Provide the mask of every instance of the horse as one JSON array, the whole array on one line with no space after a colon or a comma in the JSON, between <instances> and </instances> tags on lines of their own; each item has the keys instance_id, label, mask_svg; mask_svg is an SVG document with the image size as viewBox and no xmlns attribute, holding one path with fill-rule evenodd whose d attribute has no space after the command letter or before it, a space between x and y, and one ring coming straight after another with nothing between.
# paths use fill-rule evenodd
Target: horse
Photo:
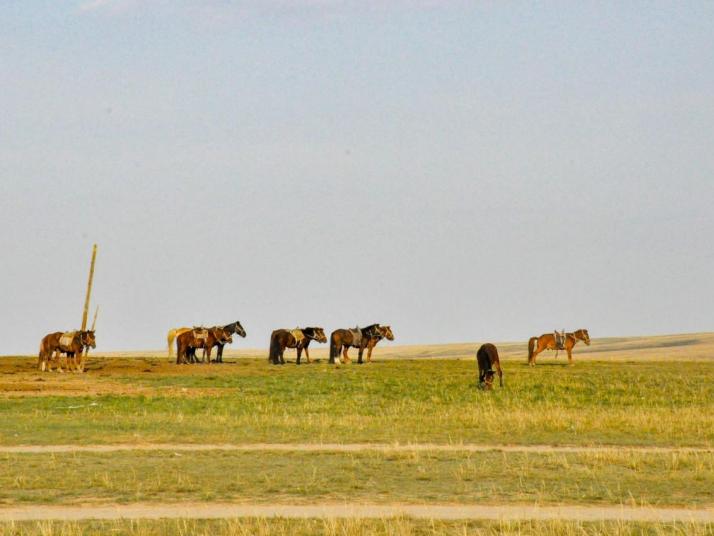
<instances>
[{"instance_id":1,"label":"horse","mask_svg":"<svg viewBox=\"0 0 714 536\"><path fill-rule=\"evenodd\" d=\"M237 321L230 324L223 326L223 330L230 335L236 334L243 338L247 337L246 336L246 332L239 321ZM222 356L225 343L221 342L218 342L217 345L216 363L222 363ZM205 355L205 348L204 353Z\"/></svg>"},{"instance_id":2,"label":"horse","mask_svg":"<svg viewBox=\"0 0 714 536\"><path fill-rule=\"evenodd\" d=\"M297 359L296 364L300 365L301 355L303 350L305 351L307 362L310 363L308 348L311 341L314 340L320 343L327 343L327 338L322 327L308 327L304 328L297 328L293 330L281 329L274 330L271 334L269 356L269 362L272 364L285 364L284 355L285 348L295 348L297 352Z\"/></svg>"},{"instance_id":3,"label":"horse","mask_svg":"<svg viewBox=\"0 0 714 536\"><path fill-rule=\"evenodd\" d=\"M83 365L81 359L83 354L84 348L96 348L96 340L94 330L83 330L85 331L63 332L54 332L47 335L41 341L38 358L38 368L43 371L47 369L52 372L52 361L56 359L59 372L63 372L60 359L63 352L67 357L67 366L68 370L83 371Z\"/></svg>"},{"instance_id":4,"label":"horse","mask_svg":"<svg viewBox=\"0 0 714 536\"><path fill-rule=\"evenodd\" d=\"M169 358L173 357L173 345L176 338L183 333L191 330L193 328L185 327L178 328L173 328L169 330L167 335L168 351L168 356Z\"/></svg>"},{"instance_id":5,"label":"horse","mask_svg":"<svg viewBox=\"0 0 714 536\"><path fill-rule=\"evenodd\" d=\"M530 337L528 344L528 365L535 366L536 362L536 358L538 354L545 350L557 350L556 337L554 333L547 333L537 337ZM572 353L572 349L579 340L583 341L586 345L590 346L590 338L587 329L579 329L571 333L565 333L565 340L564 347L567 352L569 364L573 366Z\"/></svg>"},{"instance_id":6,"label":"horse","mask_svg":"<svg viewBox=\"0 0 714 536\"><path fill-rule=\"evenodd\" d=\"M492 389L495 374L498 373L499 377L499 385L503 388L503 373L500 364L498 353L496 346L490 343L485 343L477 350L477 360L479 372L479 382L478 384L481 389L488 390Z\"/></svg>"},{"instance_id":7,"label":"horse","mask_svg":"<svg viewBox=\"0 0 714 536\"><path fill-rule=\"evenodd\" d=\"M358 364L362 364L364 350L367 349L367 362L371 362L371 358L372 352L377 343L384 338L393 341L394 337L390 326L382 326L379 324L374 324L364 328L346 329L338 329L332 332L330 339L330 354L329 363L334 364L336 359L340 360L340 355L342 352L342 357L341 361L346 363L350 361L348 354L348 348L353 347L358 348Z\"/></svg>"},{"instance_id":8,"label":"horse","mask_svg":"<svg viewBox=\"0 0 714 536\"><path fill-rule=\"evenodd\" d=\"M232 336L220 327L213 327L211 328L195 328L180 334L177 338L177 355L176 364L191 363L197 362L195 354L195 350L199 348L205 349L203 361L205 362L206 356L210 365L210 354L213 347L219 344L232 343Z\"/></svg>"}]
</instances>

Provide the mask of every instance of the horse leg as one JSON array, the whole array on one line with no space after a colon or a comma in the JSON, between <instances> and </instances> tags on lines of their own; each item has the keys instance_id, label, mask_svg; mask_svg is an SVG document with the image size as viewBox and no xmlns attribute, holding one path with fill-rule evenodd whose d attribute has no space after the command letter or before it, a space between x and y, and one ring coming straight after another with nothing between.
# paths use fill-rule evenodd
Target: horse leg
<instances>
[{"instance_id":1,"label":"horse leg","mask_svg":"<svg viewBox=\"0 0 714 536\"><path fill-rule=\"evenodd\" d=\"M309 353L307 345L304 350L305 350L306 361L309 365L310 364L310 360Z\"/></svg>"},{"instance_id":2,"label":"horse leg","mask_svg":"<svg viewBox=\"0 0 714 536\"><path fill-rule=\"evenodd\" d=\"M573 366L574 365L572 357L572 350L573 346L567 345L566 346L566 350L567 350L569 366Z\"/></svg>"},{"instance_id":3,"label":"horse leg","mask_svg":"<svg viewBox=\"0 0 714 536\"><path fill-rule=\"evenodd\" d=\"M279 356L279 360L281 365L283 365L285 364L284 355L285 347L282 347Z\"/></svg>"},{"instance_id":4,"label":"horse leg","mask_svg":"<svg viewBox=\"0 0 714 536\"><path fill-rule=\"evenodd\" d=\"M367 362L370 363L371 363L371 358L372 352L376 344L377 343L374 343L370 342L367 347L368 352L367 355Z\"/></svg>"},{"instance_id":5,"label":"horse leg","mask_svg":"<svg viewBox=\"0 0 714 536\"><path fill-rule=\"evenodd\" d=\"M222 357L223 349L224 345L218 345L217 347L216 362L218 363L222 363Z\"/></svg>"},{"instance_id":6,"label":"horse leg","mask_svg":"<svg viewBox=\"0 0 714 536\"><path fill-rule=\"evenodd\" d=\"M350 348L346 345L344 346L343 347L343 361L344 363L348 363L351 361L348 355L348 348Z\"/></svg>"},{"instance_id":7,"label":"horse leg","mask_svg":"<svg viewBox=\"0 0 714 536\"><path fill-rule=\"evenodd\" d=\"M534 348L533 354L529 363L532 368L536 365L536 357L544 350L542 350L539 345L535 350Z\"/></svg>"},{"instance_id":8,"label":"horse leg","mask_svg":"<svg viewBox=\"0 0 714 536\"><path fill-rule=\"evenodd\" d=\"M499 386L502 387L503 387L503 374L502 369L499 362L498 364L497 362L497 369L499 377Z\"/></svg>"},{"instance_id":9,"label":"horse leg","mask_svg":"<svg viewBox=\"0 0 714 536\"><path fill-rule=\"evenodd\" d=\"M302 349L299 344L296 349L297 354L297 358L296 363L298 366L300 363L302 351Z\"/></svg>"}]
</instances>

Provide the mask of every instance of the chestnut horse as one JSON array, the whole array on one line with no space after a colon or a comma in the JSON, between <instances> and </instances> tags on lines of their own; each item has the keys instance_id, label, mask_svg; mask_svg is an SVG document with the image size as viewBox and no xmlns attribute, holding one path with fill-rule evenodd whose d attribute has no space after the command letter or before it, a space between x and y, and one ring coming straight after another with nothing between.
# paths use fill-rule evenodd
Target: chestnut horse
<instances>
[{"instance_id":1,"label":"chestnut horse","mask_svg":"<svg viewBox=\"0 0 714 536\"><path fill-rule=\"evenodd\" d=\"M341 361L347 363L351 361L348 355L348 348L353 347L358 349L358 364L362 364L364 350L367 349L367 362L371 362L371 358L372 352L377 343L384 338L393 341L394 337L390 326L380 326L380 324L374 324L364 328L344 329L338 329L332 332L330 339L330 354L329 363L335 363L335 359L340 360L340 355L342 352L342 357Z\"/></svg>"},{"instance_id":2,"label":"chestnut horse","mask_svg":"<svg viewBox=\"0 0 714 536\"><path fill-rule=\"evenodd\" d=\"M304 328L297 328L293 330L281 329L274 330L271 335L269 357L270 364L285 364L284 355L285 348L295 348L297 352L297 359L296 364L300 365L301 355L303 350L305 351L307 362L310 363L308 348L311 341L315 340L320 343L325 343L327 340L322 327L308 327Z\"/></svg>"},{"instance_id":3,"label":"chestnut horse","mask_svg":"<svg viewBox=\"0 0 714 536\"><path fill-rule=\"evenodd\" d=\"M225 331L230 335L235 334L243 338L247 337L246 336L246 331L245 330L239 321L237 321L230 324L223 326L223 330ZM223 363L222 356L225 343L219 341L216 346L217 346L217 353L215 363Z\"/></svg>"},{"instance_id":4,"label":"chestnut horse","mask_svg":"<svg viewBox=\"0 0 714 536\"><path fill-rule=\"evenodd\" d=\"M195 328L180 334L177 338L177 356L176 363L180 364L197 362L195 354L196 349L201 348L205 349L203 361L207 360L210 365L210 356L212 348L219 344L232 343L232 337L227 331L220 327L214 327L210 328Z\"/></svg>"},{"instance_id":5,"label":"chestnut horse","mask_svg":"<svg viewBox=\"0 0 714 536\"><path fill-rule=\"evenodd\" d=\"M83 371L83 365L81 359L85 348L96 348L96 343L95 334L93 330L84 331L66 332L54 332L47 335L42 339L39 350L38 361L38 368L43 371L47 368L47 370L52 371L52 360L56 361L59 372L63 372L61 364L61 353L67 354L67 367L69 371L72 367L76 371Z\"/></svg>"},{"instance_id":6,"label":"chestnut horse","mask_svg":"<svg viewBox=\"0 0 714 536\"><path fill-rule=\"evenodd\" d=\"M530 337L528 344L528 365L535 366L536 362L536 358L538 354L545 350L558 350L554 333L547 333L537 337ZM590 338L587 329L578 329L577 331L565 334L565 350L567 351L569 364L573 366L572 353L572 349L579 340L583 341L586 345L590 345Z\"/></svg>"},{"instance_id":7,"label":"chestnut horse","mask_svg":"<svg viewBox=\"0 0 714 536\"><path fill-rule=\"evenodd\" d=\"M491 390L495 374L498 373L499 377L499 385L503 388L503 373L500 364L498 353L496 346L490 343L485 343L477 350L477 360L479 372L479 387L485 390Z\"/></svg>"},{"instance_id":8,"label":"chestnut horse","mask_svg":"<svg viewBox=\"0 0 714 536\"><path fill-rule=\"evenodd\" d=\"M170 329L167 335L168 351L168 356L169 358L173 357L173 347L175 339L181 334L191 330L193 328L185 327L178 328L174 328Z\"/></svg>"}]
</instances>

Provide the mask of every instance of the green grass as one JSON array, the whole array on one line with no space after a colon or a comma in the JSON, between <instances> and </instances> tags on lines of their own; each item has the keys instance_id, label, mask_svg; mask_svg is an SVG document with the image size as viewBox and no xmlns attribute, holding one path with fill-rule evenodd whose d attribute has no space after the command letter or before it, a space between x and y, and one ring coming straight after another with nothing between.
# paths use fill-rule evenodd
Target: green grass
<instances>
[{"instance_id":1,"label":"green grass","mask_svg":"<svg viewBox=\"0 0 714 536\"><path fill-rule=\"evenodd\" d=\"M475 362L454 360L392 361L335 368L322 363L305 366L270 367L264 360L248 360L232 366L193 368L190 374L125 373L117 376L88 373L83 379L91 386L109 382L144 388L143 394L88 396L49 396L0 399L0 444L158 442L449 442L711 446L714 442L714 362L580 362L573 368L549 358L533 370L520 361L504 362L506 388L484 393L475 388Z\"/></svg>"},{"instance_id":2,"label":"green grass","mask_svg":"<svg viewBox=\"0 0 714 536\"><path fill-rule=\"evenodd\" d=\"M317 501L394 502L414 503L439 502L499 504L511 503L698 506L714 504L714 453L633 453L615 449L596 453L541 454L486 452L330 453L228 452L136 452L53 454L5 454L0 457L0 504L39 503L77 503L92 497L94 501L127 503L136 502L213 501L313 503Z\"/></svg>"},{"instance_id":3,"label":"green grass","mask_svg":"<svg viewBox=\"0 0 714 536\"><path fill-rule=\"evenodd\" d=\"M270 519L179 520L140 521L128 520L106 522L96 521L80 522L37 522L0 524L0 536L104 536L108 534L134 536L366 536L463 536L467 535L484 536L653 536L705 536L714 534L714 525L685 523L665 524L659 523L609 522L590 523L555 521L498 522L494 521L434 521L403 518L335 520L310 519L302 520Z\"/></svg>"}]
</instances>

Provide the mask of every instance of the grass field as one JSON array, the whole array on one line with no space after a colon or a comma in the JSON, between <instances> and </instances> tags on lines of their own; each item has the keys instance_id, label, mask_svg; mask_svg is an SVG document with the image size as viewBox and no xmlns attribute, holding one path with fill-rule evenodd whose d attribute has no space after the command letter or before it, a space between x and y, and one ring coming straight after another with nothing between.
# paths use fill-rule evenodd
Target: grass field
<instances>
[{"instance_id":1,"label":"grass field","mask_svg":"<svg viewBox=\"0 0 714 536\"><path fill-rule=\"evenodd\" d=\"M366 520L322 519L297 520L283 519L248 519L221 520L173 520L163 521L143 520L100 522L50 522L17 523L0 525L0 536L97 536L109 534L124 534L132 536L267 536L271 535L286 536L461 536L468 535L491 536L591 536L602 535L625 536L637 535L658 536L709 536L714 530L712 525L692 523L570 522L564 521L527 521L523 522L483 521L431 521L396 518Z\"/></svg>"},{"instance_id":2,"label":"grass field","mask_svg":"<svg viewBox=\"0 0 714 536\"><path fill-rule=\"evenodd\" d=\"M524 345L499 345L504 362L505 388L486 393L475 388L474 345L379 348L371 365L329 366L317 351L318 362L303 366L268 366L265 356L240 359L221 365L176 366L161 357L92 356L85 374L38 373L34 358L0 357L0 448L15 445L165 444L162 450L52 453L0 452L0 505L46 505L201 502L320 504L326 502L429 504L645 505L655 507L711 508L714 503L714 450L714 409L714 336L705 334L653 338L609 339L576 349L576 366L568 367L564 358L545 354L535 368L526 367ZM244 520L29 523L1 526L5 534L93 534L110 530L129 534L221 533L348 534L632 534L710 534L712 526L625 522L457 522L391 519L373 520ZM171 443L289 444L295 443L544 445L544 452L383 451L312 452L281 450L244 451L171 451ZM603 446L592 452L547 452L548 445ZM637 452L623 447L660 446L663 451ZM670 450L683 447L704 448L697 452Z\"/></svg>"}]
</instances>

